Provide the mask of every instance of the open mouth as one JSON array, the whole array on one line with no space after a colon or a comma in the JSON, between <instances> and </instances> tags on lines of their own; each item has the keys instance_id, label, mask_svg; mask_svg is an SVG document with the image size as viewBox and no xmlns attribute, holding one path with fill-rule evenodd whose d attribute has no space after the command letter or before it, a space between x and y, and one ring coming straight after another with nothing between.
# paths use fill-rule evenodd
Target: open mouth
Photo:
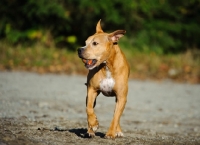
<instances>
[{"instance_id":1,"label":"open mouth","mask_svg":"<svg viewBox=\"0 0 200 145\"><path fill-rule=\"evenodd\" d=\"M92 67L96 64L97 60L95 59L82 59L83 62L87 68L91 68Z\"/></svg>"}]
</instances>

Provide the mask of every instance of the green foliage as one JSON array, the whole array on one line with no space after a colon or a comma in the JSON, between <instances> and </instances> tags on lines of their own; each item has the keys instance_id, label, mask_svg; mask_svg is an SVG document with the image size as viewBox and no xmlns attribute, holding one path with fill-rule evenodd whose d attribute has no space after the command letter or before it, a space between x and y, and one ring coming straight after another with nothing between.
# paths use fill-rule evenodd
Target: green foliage
<instances>
[{"instance_id":1,"label":"green foliage","mask_svg":"<svg viewBox=\"0 0 200 145\"><path fill-rule=\"evenodd\" d=\"M0 39L5 39L9 42L14 44L18 43L41 42L48 46L54 44L64 47L68 45L68 48L75 50L77 45L84 45L84 42L89 35L95 33L95 26L98 20L102 18L102 25L106 32L110 32L119 29L126 29L131 46L145 52L149 52L153 51L160 54L167 53L180 52L192 48L200 48L200 41L198 40L200 36L200 0L194 0L187 1L177 0L178 1L170 0L150 0L152 1L144 0L115 0L109 1L101 0L97 1L91 0L41 0L37 1L33 0L19 0L21 1L14 0L10 1L6 0L1 0L0 11Z\"/></svg>"},{"instance_id":2,"label":"green foliage","mask_svg":"<svg viewBox=\"0 0 200 145\"><path fill-rule=\"evenodd\" d=\"M1 23L0 28L0 38L5 38L11 43L25 42L26 41L42 40L48 32L48 31L52 32L49 34L52 35L60 30L66 29L67 25L68 16L66 15L65 14L65 10L62 5L55 0L53 0L50 2L47 0L42 0L38 1L32 0L19 0L21 1L13 0L11 1L3 0L1 2L0 8L0 12L1 16L0 19Z\"/></svg>"}]
</instances>

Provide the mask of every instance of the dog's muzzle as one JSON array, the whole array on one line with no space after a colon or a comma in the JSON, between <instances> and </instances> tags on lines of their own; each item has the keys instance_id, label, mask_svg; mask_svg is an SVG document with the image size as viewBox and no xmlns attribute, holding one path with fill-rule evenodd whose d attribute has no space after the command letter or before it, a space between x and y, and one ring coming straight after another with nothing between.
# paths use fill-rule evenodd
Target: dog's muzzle
<instances>
[{"instance_id":1,"label":"dog's muzzle","mask_svg":"<svg viewBox=\"0 0 200 145\"><path fill-rule=\"evenodd\" d=\"M83 57L84 48L79 48L78 51L78 55L82 60L85 65L85 67L89 69L94 67L97 61L96 59L87 59Z\"/></svg>"}]
</instances>

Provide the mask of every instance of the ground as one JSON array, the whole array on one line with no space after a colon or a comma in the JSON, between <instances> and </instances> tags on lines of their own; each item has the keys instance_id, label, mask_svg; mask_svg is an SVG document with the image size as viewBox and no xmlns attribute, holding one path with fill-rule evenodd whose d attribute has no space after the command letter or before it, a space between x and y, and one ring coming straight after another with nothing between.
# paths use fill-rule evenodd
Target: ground
<instances>
[{"instance_id":1,"label":"ground","mask_svg":"<svg viewBox=\"0 0 200 145\"><path fill-rule=\"evenodd\" d=\"M49 74L42 75L34 73L22 72L0 72L0 145L21 145L25 144L32 145L44 145L49 144L53 145L74 144L122 144L152 144L157 145L168 144L188 144L186 145L200 144L200 85L182 84L175 83L168 80L160 82L145 81L129 80L129 87L128 101L121 119L121 124L125 137L113 139L105 139L103 138L110 124L114 112L115 98L111 97L98 96L97 103L95 109L100 125L95 138L85 138L84 134L86 133L87 127L85 107L86 87L84 84L86 81L86 76L73 76Z\"/></svg>"}]
</instances>

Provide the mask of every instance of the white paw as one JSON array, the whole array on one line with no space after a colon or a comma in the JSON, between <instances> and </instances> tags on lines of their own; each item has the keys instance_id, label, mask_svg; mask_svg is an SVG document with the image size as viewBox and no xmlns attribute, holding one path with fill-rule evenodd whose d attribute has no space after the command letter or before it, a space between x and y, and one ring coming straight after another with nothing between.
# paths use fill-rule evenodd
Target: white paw
<instances>
[{"instance_id":1,"label":"white paw","mask_svg":"<svg viewBox=\"0 0 200 145\"><path fill-rule=\"evenodd\" d=\"M117 137L124 137L124 134L122 132L118 132L114 135Z\"/></svg>"},{"instance_id":2,"label":"white paw","mask_svg":"<svg viewBox=\"0 0 200 145\"><path fill-rule=\"evenodd\" d=\"M92 129L95 133L96 132L99 126L97 125L95 126L93 126Z\"/></svg>"},{"instance_id":3,"label":"white paw","mask_svg":"<svg viewBox=\"0 0 200 145\"><path fill-rule=\"evenodd\" d=\"M105 135L104 138L109 139L114 139L115 137L116 136L109 135Z\"/></svg>"}]
</instances>

